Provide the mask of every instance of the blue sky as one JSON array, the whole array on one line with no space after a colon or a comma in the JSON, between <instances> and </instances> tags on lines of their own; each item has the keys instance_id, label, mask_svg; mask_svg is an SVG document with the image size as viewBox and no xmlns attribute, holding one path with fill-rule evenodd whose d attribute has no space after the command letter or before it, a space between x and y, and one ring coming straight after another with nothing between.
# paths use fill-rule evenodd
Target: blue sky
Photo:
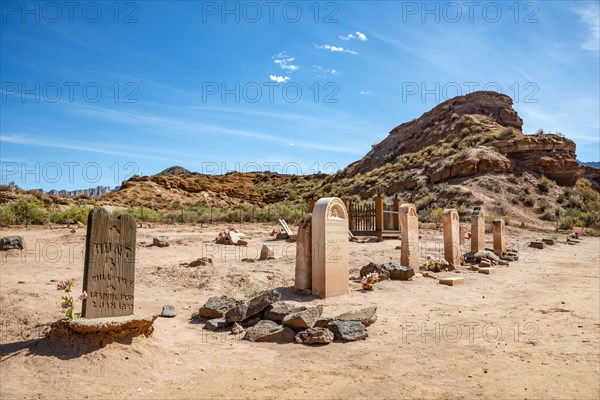
<instances>
[{"instance_id":1,"label":"blue sky","mask_svg":"<svg viewBox=\"0 0 600 400\"><path fill-rule=\"evenodd\" d=\"M2 2L0 146L2 183L14 181L23 188L72 189L103 185L116 186L134 173L149 175L176 164L203 173L223 173L233 170L273 170L280 173L333 172L360 158L399 124L417 117L440 102L459 94L485 89L497 90L511 96L529 134L542 128L547 132L560 132L576 142L579 160L600 161L599 94L599 1L454 2L172 2Z\"/></svg>"}]
</instances>

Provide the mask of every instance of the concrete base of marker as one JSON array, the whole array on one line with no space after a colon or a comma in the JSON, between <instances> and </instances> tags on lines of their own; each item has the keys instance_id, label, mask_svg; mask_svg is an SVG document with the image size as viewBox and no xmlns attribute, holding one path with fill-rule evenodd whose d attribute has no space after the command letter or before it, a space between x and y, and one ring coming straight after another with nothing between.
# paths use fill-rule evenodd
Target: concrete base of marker
<instances>
[{"instance_id":1,"label":"concrete base of marker","mask_svg":"<svg viewBox=\"0 0 600 400\"><path fill-rule=\"evenodd\" d=\"M450 286L452 286L465 283L464 282L464 278L462 277L448 277L444 278L439 278L439 283L442 284Z\"/></svg>"},{"instance_id":2,"label":"concrete base of marker","mask_svg":"<svg viewBox=\"0 0 600 400\"><path fill-rule=\"evenodd\" d=\"M78 347L103 347L108 344L115 342L127 344L132 342L133 338L142 335L146 337L150 336L154 331L153 323L156 319L158 315L131 315L120 317L96 318L63 319L53 323L48 334L51 340L56 341L63 341Z\"/></svg>"},{"instance_id":3,"label":"concrete base of marker","mask_svg":"<svg viewBox=\"0 0 600 400\"><path fill-rule=\"evenodd\" d=\"M496 273L496 269L491 267L481 267L483 268L479 268L478 271L480 273L487 274L489 274L487 275Z\"/></svg>"}]
</instances>

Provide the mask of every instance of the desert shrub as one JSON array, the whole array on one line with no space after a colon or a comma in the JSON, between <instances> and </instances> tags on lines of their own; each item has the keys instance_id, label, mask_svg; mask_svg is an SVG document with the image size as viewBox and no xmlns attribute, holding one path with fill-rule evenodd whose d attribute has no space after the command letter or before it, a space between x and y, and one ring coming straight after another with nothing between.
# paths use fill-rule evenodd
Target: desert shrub
<instances>
[{"instance_id":1,"label":"desert shrub","mask_svg":"<svg viewBox=\"0 0 600 400\"><path fill-rule=\"evenodd\" d=\"M87 223L88 215L90 211L90 208L77 205L69 207L62 212L54 214L51 217L52 222L60 224L70 222L74 223L76 222Z\"/></svg>"},{"instance_id":2,"label":"desert shrub","mask_svg":"<svg viewBox=\"0 0 600 400\"><path fill-rule=\"evenodd\" d=\"M513 136L514 135L514 131L512 127L507 127L503 129L502 130L497 137L500 139L505 139Z\"/></svg>"},{"instance_id":3,"label":"desert shrub","mask_svg":"<svg viewBox=\"0 0 600 400\"><path fill-rule=\"evenodd\" d=\"M16 223L16 217L13 211L8 205L9 204L3 204L5 205L0 205L0 226L5 226L12 225Z\"/></svg>"},{"instance_id":4,"label":"desert shrub","mask_svg":"<svg viewBox=\"0 0 600 400\"><path fill-rule=\"evenodd\" d=\"M572 216L564 215L559 217L559 225L560 229L571 230L577 222L577 218Z\"/></svg>"},{"instance_id":5,"label":"desert shrub","mask_svg":"<svg viewBox=\"0 0 600 400\"><path fill-rule=\"evenodd\" d=\"M436 224L438 228L442 221L442 215L444 211L444 208L435 208L430 212L429 217L429 221Z\"/></svg>"},{"instance_id":6,"label":"desert shrub","mask_svg":"<svg viewBox=\"0 0 600 400\"><path fill-rule=\"evenodd\" d=\"M556 213L553 211L547 211L539 218L545 221L556 221Z\"/></svg>"},{"instance_id":7,"label":"desert shrub","mask_svg":"<svg viewBox=\"0 0 600 400\"><path fill-rule=\"evenodd\" d=\"M22 198L10 202L3 206L7 208L2 213L7 222L12 221L11 223L23 225L32 224L44 224L49 222L49 214L44 208L42 202L36 198Z\"/></svg>"},{"instance_id":8,"label":"desert shrub","mask_svg":"<svg viewBox=\"0 0 600 400\"><path fill-rule=\"evenodd\" d=\"M127 214L132 215L137 221L150 222L157 222L161 220L160 214L153 210L143 207L138 208L124 209L118 209L113 211L113 216L117 216Z\"/></svg>"},{"instance_id":9,"label":"desert shrub","mask_svg":"<svg viewBox=\"0 0 600 400\"><path fill-rule=\"evenodd\" d=\"M583 225L586 227L592 228L596 230L600 230L600 210L594 210L589 212L580 214L580 218L583 222Z\"/></svg>"},{"instance_id":10,"label":"desert shrub","mask_svg":"<svg viewBox=\"0 0 600 400\"><path fill-rule=\"evenodd\" d=\"M526 196L523 200L523 204L528 207L533 207L535 203L535 199L531 196Z\"/></svg>"},{"instance_id":11,"label":"desert shrub","mask_svg":"<svg viewBox=\"0 0 600 400\"><path fill-rule=\"evenodd\" d=\"M544 193L548 193L550 189L551 188L556 186L556 183L552 180L544 176L542 176L539 180L537 184L537 188L540 192Z\"/></svg>"},{"instance_id":12,"label":"desert shrub","mask_svg":"<svg viewBox=\"0 0 600 400\"><path fill-rule=\"evenodd\" d=\"M551 205L551 203L545 198L540 198L538 202L539 209L541 213L544 213Z\"/></svg>"}]
</instances>

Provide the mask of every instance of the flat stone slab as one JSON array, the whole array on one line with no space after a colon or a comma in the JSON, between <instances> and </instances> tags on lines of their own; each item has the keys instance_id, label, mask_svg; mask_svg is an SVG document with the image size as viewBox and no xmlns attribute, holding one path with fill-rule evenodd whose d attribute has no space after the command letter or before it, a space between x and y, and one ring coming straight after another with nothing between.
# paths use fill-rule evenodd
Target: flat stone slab
<instances>
[{"instance_id":1,"label":"flat stone slab","mask_svg":"<svg viewBox=\"0 0 600 400\"><path fill-rule=\"evenodd\" d=\"M439 278L439 283L442 284L450 286L458 285L459 284L463 284L464 282L465 281L463 277L446 277L444 278Z\"/></svg>"},{"instance_id":2,"label":"flat stone slab","mask_svg":"<svg viewBox=\"0 0 600 400\"><path fill-rule=\"evenodd\" d=\"M147 337L151 335L154 329L153 322L157 319L158 315L127 315L129 316L94 318L63 319L53 323L49 333L50 338L54 340L65 340L75 345L88 345L102 347L110 342L131 343L132 338L142 335Z\"/></svg>"},{"instance_id":3,"label":"flat stone slab","mask_svg":"<svg viewBox=\"0 0 600 400\"><path fill-rule=\"evenodd\" d=\"M362 323L366 327L374 323L377 319L377 313L376 315L377 306L372 306L356 311L351 311L341 314L334 318L334 320L349 321L357 321Z\"/></svg>"},{"instance_id":4,"label":"flat stone slab","mask_svg":"<svg viewBox=\"0 0 600 400\"><path fill-rule=\"evenodd\" d=\"M209 298L207 302L199 309L199 316L211 319L216 318L220 318L224 317L227 312L238 304L234 299L231 299L225 296L217 297L219 296L214 296Z\"/></svg>"},{"instance_id":5,"label":"flat stone slab","mask_svg":"<svg viewBox=\"0 0 600 400\"><path fill-rule=\"evenodd\" d=\"M304 344L327 344L333 342L334 338L334 334L329 329L325 328L311 328L299 332L296 336L296 342Z\"/></svg>"},{"instance_id":6,"label":"flat stone slab","mask_svg":"<svg viewBox=\"0 0 600 400\"><path fill-rule=\"evenodd\" d=\"M541 241L532 241L531 243L530 241L529 247L541 249L545 248L544 247L544 243Z\"/></svg>"},{"instance_id":7,"label":"flat stone slab","mask_svg":"<svg viewBox=\"0 0 600 400\"><path fill-rule=\"evenodd\" d=\"M555 240L553 239L542 239L542 242L545 244L549 245L553 245L555 244Z\"/></svg>"},{"instance_id":8,"label":"flat stone slab","mask_svg":"<svg viewBox=\"0 0 600 400\"><path fill-rule=\"evenodd\" d=\"M262 320L255 325L247 330L243 339L255 342L291 342L295 341L295 332L290 328L282 326L270 320Z\"/></svg>"},{"instance_id":9,"label":"flat stone slab","mask_svg":"<svg viewBox=\"0 0 600 400\"><path fill-rule=\"evenodd\" d=\"M328 324L328 329L332 331L334 335L334 339L337 341L345 341L343 342L361 340L368 338L368 333L362 323L358 321L339 321L335 320Z\"/></svg>"},{"instance_id":10,"label":"flat stone slab","mask_svg":"<svg viewBox=\"0 0 600 400\"><path fill-rule=\"evenodd\" d=\"M479 268L479 273L487 274L489 274L487 275L496 273L496 269L495 268L487 267L485 268Z\"/></svg>"}]
</instances>

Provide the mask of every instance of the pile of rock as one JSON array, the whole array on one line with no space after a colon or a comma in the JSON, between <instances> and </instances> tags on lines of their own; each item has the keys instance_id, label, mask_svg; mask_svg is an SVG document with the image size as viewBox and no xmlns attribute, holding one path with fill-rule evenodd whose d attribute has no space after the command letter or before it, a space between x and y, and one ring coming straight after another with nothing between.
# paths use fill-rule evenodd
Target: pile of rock
<instances>
[{"instance_id":1,"label":"pile of rock","mask_svg":"<svg viewBox=\"0 0 600 400\"><path fill-rule=\"evenodd\" d=\"M476 264L474 269L481 268L489 268L493 266L500 265L509 265L509 261L518 261L518 254L516 251L508 250L506 254L499 258L493 251L486 250L482 250L475 253L471 252L465 254L464 257L465 262L472 264Z\"/></svg>"},{"instance_id":2,"label":"pile of rock","mask_svg":"<svg viewBox=\"0 0 600 400\"><path fill-rule=\"evenodd\" d=\"M361 268L360 272L360 276L364 277L371 273L375 272L379 274L381 280L402 280L404 281L412 279L415 275L414 268L400 265L400 263L394 262L389 262L381 264L377 264L372 262L367 265Z\"/></svg>"},{"instance_id":3,"label":"pile of rock","mask_svg":"<svg viewBox=\"0 0 600 400\"><path fill-rule=\"evenodd\" d=\"M212 297L199 309L198 316L207 319L204 329L216 331L230 330L234 334L244 334L243 339L255 342L295 342L307 344L326 344L335 341L354 341L367 338L368 334L365 328L377 320L376 307L370 307L357 311L344 313L334 318L328 317L323 317L323 309L321 305L313 307L297 306L291 303L280 300L281 296L279 292L271 290L246 301L237 301L224 296L218 297Z\"/></svg>"}]
</instances>

